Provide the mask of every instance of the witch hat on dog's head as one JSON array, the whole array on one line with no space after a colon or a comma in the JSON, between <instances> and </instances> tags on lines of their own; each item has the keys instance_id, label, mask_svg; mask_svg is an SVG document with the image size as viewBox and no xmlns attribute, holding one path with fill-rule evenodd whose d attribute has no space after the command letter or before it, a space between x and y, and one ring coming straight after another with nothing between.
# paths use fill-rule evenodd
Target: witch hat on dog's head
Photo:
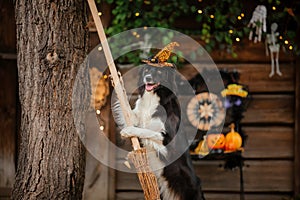
<instances>
[{"instance_id":1,"label":"witch hat on dog's head","mask_svg":"<svg viewBox=\"0 0 300 200\"><path fill-rule=\"evenodd\" d=\"M180 45L176 42L172 42L170 43L157 53L154 57L150 57L150 58L146 60L143 60L141 61L149 65L157 67L174 67L174 65L175 64L166 62L170 56L175 46L179 46Z\"/></svg>"}]
</instances>

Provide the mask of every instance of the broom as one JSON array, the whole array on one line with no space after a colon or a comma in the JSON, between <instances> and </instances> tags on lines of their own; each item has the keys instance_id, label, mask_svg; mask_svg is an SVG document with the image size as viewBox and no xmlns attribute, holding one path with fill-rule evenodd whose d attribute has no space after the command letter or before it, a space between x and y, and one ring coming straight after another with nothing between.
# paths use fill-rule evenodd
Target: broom
<instances>
[{"instance_id":1,"label":"broom","mask_svg":"<svg viewBox=\"0 0 300 200\"><path fill-rule=\"evenodd\" d=\"M107 42L107 39L99 16L98 15L98 11L94 0L87 0L94 20L99 38L101 42L102 46L107 62L111 75L116 94L120 102L121 107L127 126L132 126L131 115L131 109L127 97L125 89L121 83L120 78L117 72L111 52ZM132 145L134 150L129 153L128 158L132 161L135 166L137 170L138 177L142 187L144 194L146 200L156 200L160 199L160 193L158 188L157 179L153 172L151 172L148 159L147 157L147 153L145 148L141 148L137 137L132 137L131 139Z\"/></svg>"}]
</instances>

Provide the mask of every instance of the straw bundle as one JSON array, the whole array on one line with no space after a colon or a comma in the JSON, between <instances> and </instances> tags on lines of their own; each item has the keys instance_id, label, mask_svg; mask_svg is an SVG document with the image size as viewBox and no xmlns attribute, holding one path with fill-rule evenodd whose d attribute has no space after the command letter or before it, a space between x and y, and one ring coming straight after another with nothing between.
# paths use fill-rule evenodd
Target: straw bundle
<instances>
[{"instance_id":1,"label":"straw bundle","mask_svg":"<svg viewBox=\"0 0 300 200\"><path fill-rule=\"evenodd\" d=\"M118 75L110 49L107 43L107 39L103 29L102 23L98 14L97 8L94 0L88 0L89 5L96 27L99 38L101 42L106 59L111 75L116 94L117 94L127 126L132 126L131 115L131 111L124 87L121 83L119 75ZM132 137L131 140L134 151L130 152L128 156L135 166L136 167L139 179L144 192L145 200L156 200L160 199L160 193L158 188L157 179L153 172L151 171L148 160L147 153L145 148L141 148L137 137Z\"/></svg>"}]
</instances>

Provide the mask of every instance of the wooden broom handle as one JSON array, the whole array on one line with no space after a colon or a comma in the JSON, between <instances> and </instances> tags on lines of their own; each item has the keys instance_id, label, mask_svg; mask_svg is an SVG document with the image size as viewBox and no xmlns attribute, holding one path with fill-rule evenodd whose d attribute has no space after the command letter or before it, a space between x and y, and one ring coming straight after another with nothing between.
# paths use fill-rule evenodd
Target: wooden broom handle
<instances>
[{"instance_id":1,"label":"wooden broom handle","mask_svg":"<svg viewBox=\"0 0 300 200\"><path fill-rule=\"evenodd\" d=\"M131 110L127 97L125 90L122 85L118 74L114 62L108 43L103 27L102 23L98 14L98 11L94 0L87 0L94 20L99 38L101 43L111 75L114 85L115 91L120 102L121 107L126 123L127 126L131 126L133 125L131 119L132 119L131 114ZM141 148L137 137L131 137L131 140L134 151Z\"/></svg>"}]
</instances>

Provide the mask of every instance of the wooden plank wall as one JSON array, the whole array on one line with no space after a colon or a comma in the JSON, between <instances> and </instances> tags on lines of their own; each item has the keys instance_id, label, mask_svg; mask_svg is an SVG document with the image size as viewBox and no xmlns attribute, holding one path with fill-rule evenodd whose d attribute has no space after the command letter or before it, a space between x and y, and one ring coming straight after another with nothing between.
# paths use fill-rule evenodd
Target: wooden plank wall
<instances>
[{"instance_id":1,"label":"wooden plank wall","mask_svg":"<svg viewBox=\"0 0 300 200\"><path fill-rule=\"evenodd\" d=\"M275 76L269 79L270 64L256 58L252 64L246 64L250 62L234 64L218 64L218 68L236 69L240 72L241 76L240 82L249 86L252 98L252 100L245 114L245 118L242 121L245 132L248 136L243 155L245 159L245 165L243 169L244 175L244 183L246 195L246 199L282 199L289 198L293 193L294 171L294 142L295 133L294 128L295 118L294 114L295 96L295 64L288 59L281 58L281 68L283 73L283 77ZM227 171L220 167L223 163L219 161L209 162L204 162L198 161L196 169L203 181L203 187L207 192L207 199L215 199L217 194L221 191L226 192L226 195L231 195L235 192L239 193L239 173L236 171ZM239 195L235 195L224 199L239 199ZM208 176L211 172L215 175Z\"/></svg>"},{"instance_id":2,"label":"wooden plank wall","mask_svg":"<svg viewBox=\"0 0 300 200\"><path fill-rule=\"evenodd\" d=\"M238 59L233 59L226 55L222 57L217 52L213 52L212 56L219 69L237 70L240 74L240 82L249 86L251 101L242 121L243 125L243 129L248 136L245 146L243 157L245 159L243 168L244 178L245 199L262 200L290 199L293 196L295 179L294 174L294 167L295 111L295 73L296 65L293 58L288 54L281 52L280 63L282 73L282 77L276 75L269 79L269 75L271 67L269 60L264 54L264 48L263 44L257 44L255 45L250 43L247 49L242 49L238 52L248 51L244 54L240 53ZM224 160L219 160L207 161L202 160L193 162L197 173L202 180L202 186L207 200L224 199L240 199L240 173L238 169L230 170L224 169ZM143 195L138 181L136 175L116 171L116 195L117 199L143 199ZM192 77L197 73L191 66L187 65L183 68L179 70L185 77ZM135 83L131 82L127 85L132 85Z\"/></svg>"},{"instance_id":3,"label":"wooden plank wall","mask_svg":"<svg viewBox=\"0 0 300 200\"><path fill-rule=\"evenodd\" d=\"M294 173L295 171L294 178L295 176L294 185L294 193L298 195L299 197L300 193L300 174L299 170L300 162L300 66L299 68L300 63L300 59L298 56L296 63L297 63L295 75L296 76L295 101L295 127L294 150L295 154L294 161L295 161L294 166ZM300 33L300 27L298 27L298 36ZM300 40L298 37L298 45L300 45Z\"/></svg>"},{"instance_id":4,"label":"wooden plank wall","mask_svg":"<svg viewBox=\"0 0 300 200\"><path fill-rule=\"evenodd\" d=\"M240 54L238 58L233 58L223 53L215 51L211 54L220 69L238 70L241 74L240 82L249 86L252 99L243 121L243 126L248 138L243 155L246 161L243 168L246 200L290 199L294 192L299 189L299 180L295 179L295 174L299 176L298 168L295 164L299 165L299 154L295 145L294 140L299 144L299 136L295 130L295 118L299 119L299 114L294 111L299 108L299 102L295 108L296 101L299 97L299 86L295 80L299 81L300 69L296 70L296 66L293 58L281 52L280 61L283 77L275 76L269 79L270 66L269 59L264 54L263 44L250 44L246 47L237 47L236 51ZM8 1L0 1L1 13L0 22L7 25L0 28L0 78L1 82L0 105L0 199L7 197L12 186L15 167L14 163L16 147L17 105L17 73L15 57L15 29L12 3ZM207 199L239 199L239 170L230 171L223 169L224 161L220 160L212 161L195 161L194 165L198 174L202 180L204 193ZM135 174L128 174L117 171L111 174L111 183L114 179L116 184L110 184L109 190L115 191L115 199L143 199L141 188ZM187 77L191 77L197 73L187 66L180 72ZM96 33L91 33L91 48L99 43ZM114 137L116 132L109 133ZM113 194L108 195L113 199ZM118 164L123 164L121 160Z\"/></svg>"}]
</instances>

